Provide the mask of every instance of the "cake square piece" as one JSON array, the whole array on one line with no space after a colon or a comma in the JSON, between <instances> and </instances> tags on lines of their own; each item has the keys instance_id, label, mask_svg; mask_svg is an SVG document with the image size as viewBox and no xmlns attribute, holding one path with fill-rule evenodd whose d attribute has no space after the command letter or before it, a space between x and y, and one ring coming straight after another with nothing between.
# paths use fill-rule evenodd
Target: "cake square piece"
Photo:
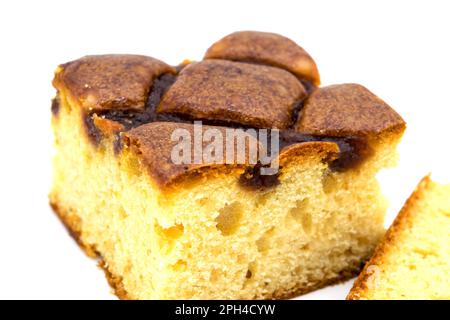
<instances>
[{"instance_id":1,"label":"cake square piece","mask_svg":"<svg viewBox=\"0 0 450 320\"><path fill-rule=\"evenodd\" d=\"M287 38L270 33L237 32L215 43L207 52L203 61L186 63L173 67L153 58L133 55L89 56L58 66L53 83L58 93L52 103L52 125L54 130L56 152L50 202L55 211L87 254L99 258L111 284L121 299L264 299L287 298L356 276L384 233L383 222L386 205L375 176L379 170L395 164L396 148L405 128L405 122L393 109L363 86L352 84L319 87L319 75L314 61L303 49Z\"/></svg>"}]
</instances>

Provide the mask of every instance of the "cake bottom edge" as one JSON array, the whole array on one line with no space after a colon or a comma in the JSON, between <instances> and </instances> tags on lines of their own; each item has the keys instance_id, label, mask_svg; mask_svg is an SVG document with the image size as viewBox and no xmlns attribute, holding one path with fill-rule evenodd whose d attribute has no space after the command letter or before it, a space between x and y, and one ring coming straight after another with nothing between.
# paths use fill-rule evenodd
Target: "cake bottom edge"
<instances>
[{"instance_id":1,"label":"cake bottom edge","mask_svg":"<svg viewBox=\"0 0 450 320\"><path fill-rule=\"evenodd\" d=\"M85 254L89 257L97 260L99 268L103 270L108 283L118 298L122 300L134 300L125 289L120 276L115 275L109 270L108 265L100 253L94 245L84 243L81 239L81 233L82 233L80 221L72 216L71 216L55 201L50 200L49 204L53 211L59 219L69 234Z\"/></svg>"}]
</instances>

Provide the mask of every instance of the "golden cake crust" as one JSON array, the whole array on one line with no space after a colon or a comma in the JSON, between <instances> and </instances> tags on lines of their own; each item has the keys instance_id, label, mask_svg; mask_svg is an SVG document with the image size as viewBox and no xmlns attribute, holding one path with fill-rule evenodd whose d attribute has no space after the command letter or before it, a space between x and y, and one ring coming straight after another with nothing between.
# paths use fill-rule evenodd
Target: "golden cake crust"
<instances>
[{"instance_id":1,"label":"golden cake crust","mask_svg":"<svg viewBox=\"0 0 450 320\"><path fill-rule=\"evenodd\" d=\"M225 59L229 60L250 62L266 64L276 66L288 70L302 79L306 79L316 85L320 85L320 76L315 62L307 52L293 41L283 36L273 33L250 31L241 31L230 34L214 44L208 49L205 55L205 59Z\"/></svg>"},{"instance_id":2,"label":"golden cake crust","mask_svg":"<svg viewBox=\"0 0 450 320\"><path fill-rule=\"evenodd\" d=\"M250 143L245 144L245 162L241 164L235 156L230 163L215 163L203 158L201 163L180 164L176 164L171 161L171 157L174 146L179 142L171 137L173 132L178 129L184 130L194 137L194 126L190 124L163 122L155 122L140 126L122 134L125 146L141 158L149 174L158 185L162 188L190 179L200 178L205 175L229 173L241 174L249 164L250 155L252 151L258 152L259 149L264 147L252 136L244 133ZM293 144L285 148L280 152L279 159L280 166L284 166L291 161L302 161L298 159L315 156L331 161L337 158L339 151L338 147L334 142L318 141ZM203 132L212 129L218 130L225 138L227 128L215 126L202 126ZM238 141L233 139L233 148L236 150ZM190 143L193 151L195 141L191 140ZM203 148L209 143L203 142ZM192 154L190 159L194 160ZM226 147L224 142L224 151Z\"/></svg>"},{"instance_id":3,"label":"golden cake crust","mask_svg":"<svg viewBox=\"0 0 450 320\"><path fill-rule=\"evenodd\" d=\"M176 164L172 162L171 157L174 146L179 142L171 137L175 130L181 130L180 133L184 131L189 134L192 138L190 142L191 150L194 150L194 126L190 124L165 122L154 122L133 129L123 134L124 142L126 147L130 148L132 152L139 155L152 178L162 187L166 186L183 176L189 177L193 178L196 174L200 174L202 169L207 168L211 170L214 168L224 171L241 170L249 163L249 151L251 144L246 144L244 163L239 164L235 161L228 165L221 163L216 163L202 157L201 163L195 163L193 152L190 157L191 161L189 164ZM217 130L224 136L226 135L225 131L226 127L202 126L202 134L207 130L213 129ZM259 145L257 140L250 136L246 135L254 144L257 149ZM207 143L203 142L201 147L206 147ZM236 140L233 146L236 148Z\"/></svg>"},{"instance_id":4,"label":"golden cake crust","mask_svg":"<svg viewBox=\"0 0 450 320\"><path fill-rule=\"evenodd\" d=\"M249 32L240 32L224 38L209 49L204 61L185 64L177 69L151 57L132 55L111 55L89 56L62 65L57 69L53 83L59 94L82 111L84 131L97 147L104 137L109 142L116 141L123 145L130 142L138 150L156 183L163 186L182 179L217 171L242 171L246 165L230 164L175 165L170 160L170 152L175 143L170 138L174 129L183 127L185 122L192 126L193 120L202 120L207 124L221 126L222 132L227 127L266 128L278 128L285 132L294 132L311 135L307 140L290 141L288 145L297 145L291 151L281 150L280 162L285 161L294 149L296 153L311 152L311 146L301 146L306 141L316 140L315 150L328 150L330 159L335 158L337 146L329 147L337 141L322 141L330 137L346 139L350 137L376 138L390 136L398 138L406 127L403 119L382 100L360 85L346 84L313 89L311 94L293 74L299 75L300 70L294 70L299 61L305 61L314 66L301 74L303 78L318 83L318 73L314 63L307 53L289 39L273 34ZM222 60L216 58L267 63L274 66ZM171 79L162 81L169 74ZM254 56L247 56L248 52L253 52Z\"/></svg>"},{"instance_id":5,"label":"golden cake crust","mask_svg":"<svg viewBox=\"0 0 450 320\"><path fill-rule=\"evenodd\" d=\"M79 101L81 106L88 110L129 109L135 109L140 110L144 109L148 94L155 78L164 73L176 73L175 69L161 61L150 57L138 55L100 55L98 56L87 56L77 60L60 65L55 75L54 84L56 88L65 87L71 94L73 98Z\"/></svg>"},{"instance_id":6,"label":"golden cake crust","mask_svg":"<svg viewBox=\"0 0 450 320\"><path fill-rule=\"evenodd\" d=\"M402 132L406 126L404 120L386 103L364 87L358 84L342 84L323 87L314 90L304 103L296 128L300 132L316 135L335 136L339 137L346 136L368 136L372 137L381 135L386 133L391 134Z\"/></svg>"},{"instance_id":7,"label":"golden cake crust","mask_svg":"<svg viewBox=\"0 0 450 320\"><path fill-rule=\"evenodd\" d=\"M278 68L221 60L206 60L201 62L193 63L184 68L171 88L166 93L157 109L157 113L172 113L199 119L216 120L260 128L274 128L285 129L290 127L293 123L293 117L295 102L303 100L306 96L306 92L301 83L290 73Z\"/></svg>"}]
</instances>

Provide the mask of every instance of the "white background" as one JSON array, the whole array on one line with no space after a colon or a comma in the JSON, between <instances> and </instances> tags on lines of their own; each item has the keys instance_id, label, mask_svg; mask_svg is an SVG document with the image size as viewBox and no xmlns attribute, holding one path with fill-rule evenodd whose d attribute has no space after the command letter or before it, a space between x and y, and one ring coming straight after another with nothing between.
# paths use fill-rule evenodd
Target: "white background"
<instances>
[{"instance_id":1,"label":"white background","mask_svg":"<svg viewBox=\"0 0 450 320\"><path fill-rule=\"evenodd\" d=\"M89 54L112 53L137 53L153 56L175 65L186 58L200 60L208 46L228 33L239 30L255 30L276 32L292 38L311 54L319 66L323 85L347 82L360 82L381 97L398 111L408 123L408 130L400 147L401 161L399 167L379 175L383 190L392 203L386 222L387 226L421 177L432 170L436 179L449 180L449 136L450 12L449 1L243 1L127 1L1 1L0 8L0 189L0 298L62 298L114 299L101 271L96 268L95 263L84 256L49 209L47 197L51 173L52 136L50 129L50 100L55 92L51 85L54 68L59 64ZM350 283L318 291L303 297L343 299L351 285Z\"/></svg>"}]
</instances>

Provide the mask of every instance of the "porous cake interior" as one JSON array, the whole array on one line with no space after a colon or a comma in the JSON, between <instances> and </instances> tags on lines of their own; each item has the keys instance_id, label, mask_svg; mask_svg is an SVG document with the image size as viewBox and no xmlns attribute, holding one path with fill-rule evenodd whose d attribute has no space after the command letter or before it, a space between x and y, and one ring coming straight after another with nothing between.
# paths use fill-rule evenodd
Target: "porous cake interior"
<instances>
[{"instance_id":1,"label":"porous cake interior","mask_svg":"<svg viewBox=\"0 0 450 320\"><path fill-rule=\"evenodd\" d=\"M59 114L53 120L57 153L54 159L54 173L51 202L59 214L90 254L99 253L113 280L120 297L136 299L168 299L287 298L354 275L360 270L361 262L368 258L383 232L383 221L386 205L375 177L380 168L391 165L395 157L395 140L379 142L375 155L365 160L362 165L344 172L332 172L318 154L292 162L282 168L279 186L260 190L250 190L238 185L238 174L210 174L207 179L185 184L172 193L162 191L149 176L138 155L125 148L118 156L114 153L111 141L103 141L101 146L95 148L84 131L81 109L61 93Z\"/></svg>"},{"instance_id":2,"label":"porous cake interior","mask_svg":"<svg viewBox=\"0 0 450 320\"><path fill-rule=\"evenodd\" d=\"M439 185L426 177L421 183L416 191L406 204L384 241L377 250L377 254L366 269L363 286L358 286L351 292L350 297L354 299L450 299L450 251L449 247L450 241L450 185Z\"/></svg>"}]
</instances>

